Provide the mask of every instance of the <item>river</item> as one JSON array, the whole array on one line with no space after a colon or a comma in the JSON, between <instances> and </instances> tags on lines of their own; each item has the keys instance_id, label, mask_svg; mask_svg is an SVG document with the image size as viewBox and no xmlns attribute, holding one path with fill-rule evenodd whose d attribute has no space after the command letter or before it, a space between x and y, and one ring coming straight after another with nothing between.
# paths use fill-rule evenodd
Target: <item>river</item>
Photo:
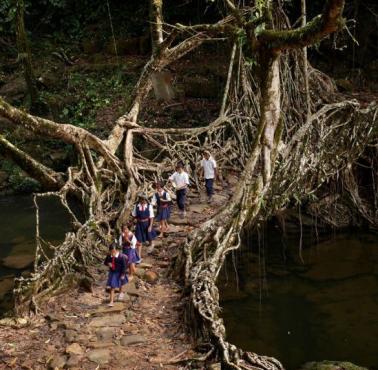
<instances>
[{"instance_id":1,"label":"river","mask_svg":"<svg viewBox=\"0 0 378 370\"><path fill-rule=\"evenodd\" d=\"M247 238L244 248L228 257L220 277L219 288L221 297L222 315L225 321L228 340L244 349L275 357L281 361L287 370L299 369L305 362L326 360L349 361L372 370L378 367L378 236L364 232L358 232L329 236L318 242L311 236L304 239L301 259L300 259L298 234L284 239L279 231L269 230Z\"/></svg>"},{"instance_id":2,"label":"river","mask_svg":"<svg viewBox=\"0 0 378 370\"><path fill-rule=\"evenodd\" d=\"M0 198L0 308L0 313L4 313L11 308L12 290L14 277L19 275L25 271L30 270L33 262L35 249L35 211L32 196L8 196ZM67 213L55 198L39 199L40 213L41 236L45 239L53 243L59 243L64 237L69 225L69 217Z\"/></svg>"}]
</instances>

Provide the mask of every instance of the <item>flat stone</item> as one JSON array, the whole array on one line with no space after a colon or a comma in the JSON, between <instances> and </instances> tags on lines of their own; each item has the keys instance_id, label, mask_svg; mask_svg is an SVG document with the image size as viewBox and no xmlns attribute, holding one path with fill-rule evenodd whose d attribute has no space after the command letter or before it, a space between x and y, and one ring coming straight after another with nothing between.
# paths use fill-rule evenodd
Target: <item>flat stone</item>
<instances>
[{"instance_id":1,"label":"flat stone","mask_svg":"<svg viewBox=\"0 0 378 370\"><path fill-rule=\"evenodd\" d=\"M126 346L135 344L144 343L146 342L146 338L144 336L140 335L128 335L130 336L126 336L122 337L120 342L122 346Z\"/></svg>"},{"instance_id":2,"label":"flat stone","mask_svg":"<svg viewBox=\"0 0 378 370\"><path fill-rule=\"evenodd\" d=\"M115 333L115 329L114 328L104 327L97 330L96 331L96 335L98 339L98 340L103 341L111 340L113 337Z\"/></svg>"},{"instance_id":3,"label":"flat stone","mask_svg":"<svg viewBox=\"0 0 378 370\"><path fill-rule=\"evenodd\" d=\"M102 364L106 364L109 362L110 358L110 353L109 349L94 349L87 354L88 359L91 361L96 363L100 365Z\"/></svg>"},{"instance_id":4,"label":"flat stone","mask_svg":"<svg viewBox=\"0 0 378 370\"><path fill-rule=\"evenodd\" d=\"M91 316L100 316L106 314L113 313L117 313L121 312L126 309L126 307L124 303L120 302L115 302L114 307L102 306L95 310L89 312Z\"/></svg>"},{"instance_id":5,"label":"flat stone","mask_svg":"<svg viewBox=\"0 0 378 370\"><path fill-rule=\"evenodd\" d=\"M133 280L133 281L126 285L124 289L124 292L131 296L135 296L140 297L138 296L143 296L145 295L142 291L137 288L136 289L135 280Z\"/></svg>"},{"instance_id":6,"label":"flat stone","mask_svg":"<svg viewBox=\"0 0 378 370\"><path fill-rule=\"evenodd\" d=\"M4 267L15 269L23 269L29 266L33 263L34 259L34 255L11 255L2 259L2 263Z\"/></svg>"},{"instance_id":7,"label":"flat stone","mask_svg":"<svg viewBox=\"0 0 378 370\"><path fill-rule=\"evenodd\" d=\"M92 320L91 321L88 326L91 327L116 327L124 323L126 320L125 316L121 314L115 314L113 315L104 316L100 317L97 317Z\"/></svg>"},{"instance_id":8,"label":"flat stone","mask_svg":"<svg viewBox=\"0 0 378 370\"><path fill-rule=\"evenodd\" d=\"M71 354L77 355L81 355L84 354L84 350L83 349L80 345L81 344L75 343L73 343L67 347L66 348L66 353Z\"/></svg>"},{"instance_id":9,"label":"flat stone","mask_svg":"<svg viewBox=\"0 0 378 370\"><path fill-rule=\"evenodd\" d=\"M65 356L57 355L55 356L54 356L52 360L49 364L49 369L55 370L56 369L63 369L66 363L67 359Z\"/></svg>"},{"instance_id":10,"label":"flat stone","mask_svg":"<svg viewBox=\"0 0 378 370\"><path fill-rule=\"evenodd\" d=\"M108 348L115 346L113 345L115 344L111 341L107 341L103 342L94 342L90 343L90 347L95 349Z\"/></svg>"}]
</instances>

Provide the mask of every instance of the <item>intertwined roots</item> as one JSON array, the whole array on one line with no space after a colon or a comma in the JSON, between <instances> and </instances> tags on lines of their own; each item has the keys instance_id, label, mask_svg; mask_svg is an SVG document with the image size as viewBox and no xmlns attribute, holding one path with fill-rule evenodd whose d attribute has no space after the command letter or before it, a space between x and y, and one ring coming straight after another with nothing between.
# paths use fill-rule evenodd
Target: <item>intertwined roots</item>
<instances>
[{"instance_id":1,"label":"intertwined roots","mask_svg":"<svg viewBox=\"0 0 378 370\"><path fill-rule=\"evenodd\" d=\"M19 313L32 309L37 310L43 300L77 278L99 260L104 242L114 237L114 225L118 225L128 217L138 190L157 178L166 178L177 158L184 160L192 170L190 175L199 187L196 170L200 156L199 149L205 147L213 152L224 174L230 169L240 171L240 180L230 201L215 216L189 235L184 246L174 260L172 272L184 279L188 301L186 316L195 336L213 344L211 354L219 356L231 369L283 369L277 360L240 350L225 340L225 329L221 318L216 280L227 252L240 246L240 230L247 225L254 225L257 220L265 219L282 209L294 198L299 200L315 192L327 180L339 174L345 174L349 190L357 207L370 223L377 225L376 213L361 199L353 175L353 165L369 146L376 146L377 132L374 127L378 110L375 104L362 109L357 101L345 101L335 92L329 79L317 70L309 68L310 94L310 114L302 107L307 107L303 72L299 62L301 52L293 51L282 56L280 64L281 106L280 136L271 151L272 178L267 181L263 174L262 152L264 146L260 116L260 91L254 77L254 70L244 59L241 49L235 44L232 48L230 62L219 117L206 126L195 128L146 128L138 124L139 109L151 88L151 74L198 46L205 38L200 34L185 41L185 48L179 45L160 55L154 56L146 66L139 81L130 112L119 119L110 137L105 141L83 134L82 140L73 141L80 156L80 165L68 169L67 177L55 178L63 184L49 193L35 195L36 207L38 198L46 196L57 196L73 218L74 231L67 234L64 242L57 247L43 241L39 234L39 220L37 207L37 244L34 271L30 278L19 278L15 287L16 307ZM66 198L72 194L87 206L89 216L85 222L79 221ZM147 145L150 149L147 154L139 148ZM95 160L94 152L101 155L101 160Z\"/></svg>"}]
</instances>

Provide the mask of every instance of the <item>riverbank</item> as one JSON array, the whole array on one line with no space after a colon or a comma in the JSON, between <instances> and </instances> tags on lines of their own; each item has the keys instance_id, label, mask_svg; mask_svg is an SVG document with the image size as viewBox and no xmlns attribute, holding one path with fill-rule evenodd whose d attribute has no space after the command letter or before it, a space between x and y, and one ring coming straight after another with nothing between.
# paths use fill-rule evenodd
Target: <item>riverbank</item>
<instances>
[{"instance_id":1,"label":"riverbank","mask_svg":"<svg viewBox=\"0 0 378 370\"><path fill-rule=\"evenodd\" d=\"M170 232L166 238L158 240L154 249L148 256L145 247L143 263L139 266L136 278L126 286L126 298L111 308L107 307L104 287L107 271L106 266L97 266L90 271L96 280L94 286L83 286L50 299L39 316L33 318L7 319L0 320L0 342L3 355L0 359L0 369L59 369L64 367L72 369L176 369L180 368L180 360L196 357L195 348L183 324L182 317L182 307L185 303L181 298L181 287L174 281L167 277L167 271L171 260L191 230L207 220L211 216L225 203L231 194L231 184L215 195L213 204L209 205L205 202L205 196L194 192L189 195L190 207L186 219L181 220L175 212L172 218Z\"/></svg>"}]
</instances>

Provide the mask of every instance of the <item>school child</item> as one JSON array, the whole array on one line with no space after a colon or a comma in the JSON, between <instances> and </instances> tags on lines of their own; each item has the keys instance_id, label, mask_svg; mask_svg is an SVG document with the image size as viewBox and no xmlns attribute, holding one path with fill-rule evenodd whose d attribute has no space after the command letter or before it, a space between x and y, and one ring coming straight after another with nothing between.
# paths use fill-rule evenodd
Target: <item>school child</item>
<instances>
[{"instance_id":1,"label":"school child","mask_svg":"<svg viewBox=\"0 0 378 370\"><path fill-rule=\"evenodd\" d=\"M135 273L136 269L135 265L141 261L136 250L137 240L135 236L131 231L126 223L122 228L122 232L119 239L119 244L122 248L122 252L127 256L128 260L127 259L128 271L128 280L131 281Z\"/></svg>"},{"instance_id":2,"label":"school child","mask_svg":"<svg viewBox=\"0 0 378 370\"><path fill-rule=\"evenodd\" d=\"M212 156L211 155L209 151L205 150L203 153L203 158L201 162L202 172L202 174L205 180L205 183L206 191L208 199L208 203L211 203L214 192L213 185L217 177L217 166L216 162Z\"/></svg>"},{"instance_id":3,"label":"school child","mask_svg":"<svg viewBox=\"0 0 378 370\"><path fill-rule=\"evenodd\" d=\"M167 232L169 227L168 222L170 217L171 209L171 198L168 192L163 189L161 182L156 182L155 186L156 190L151 201L152 205L157 207L157 211L158 213L156 219L160 224L160 230L161 234L159 236L163 237L165 232Z\"/></svg>"},{"instance_id":4,"label":"school child","mask_svg":"<svg viewBox=\"0 0 378 370\"><path fill-rule=\"evenodd\" d=\"M126 274L127 264L127 257L120 252L116 243L112 243L112 244L109 248L109 253L105 259L104 264L109 267L108 279L107 281L106 290L110 292L110 300L109 305L111 308L114 304L115 289L119 289L119 300L123 300L124 294L122 291L122 287L128 282Z\"/></svg>"},{"instance_id":5,"label":"school child","mask_svg":"<svg viewBox=\"0 0 378 370\"><path fill-rule=\"evenodd\" d=\"M175 187L176 193L177 204L182 217L186 217L186 205L185 207L187 189L189 184L190 184L189 180L189 176L184 170L183 162L179 162L176 167L176 171L169 177L169 181L171 181Z\"/></svg>"},{"instance_id":6,"label":"school child","mask_svg":"<svg viewBox=\"0 0 378 370\"><path fill-rule=\"evenodd\" d=\"M149 242L151 250L153 247L153 240L156 238L157 234L153 227L154 213L152 204L149 204L147 195L141 192L138 196L138 203L133 208L132 215L137 221L135 230L135 234L137 241L137 246L139 261L142 261L142 243Z\"/></svg>"}]
</instances>

